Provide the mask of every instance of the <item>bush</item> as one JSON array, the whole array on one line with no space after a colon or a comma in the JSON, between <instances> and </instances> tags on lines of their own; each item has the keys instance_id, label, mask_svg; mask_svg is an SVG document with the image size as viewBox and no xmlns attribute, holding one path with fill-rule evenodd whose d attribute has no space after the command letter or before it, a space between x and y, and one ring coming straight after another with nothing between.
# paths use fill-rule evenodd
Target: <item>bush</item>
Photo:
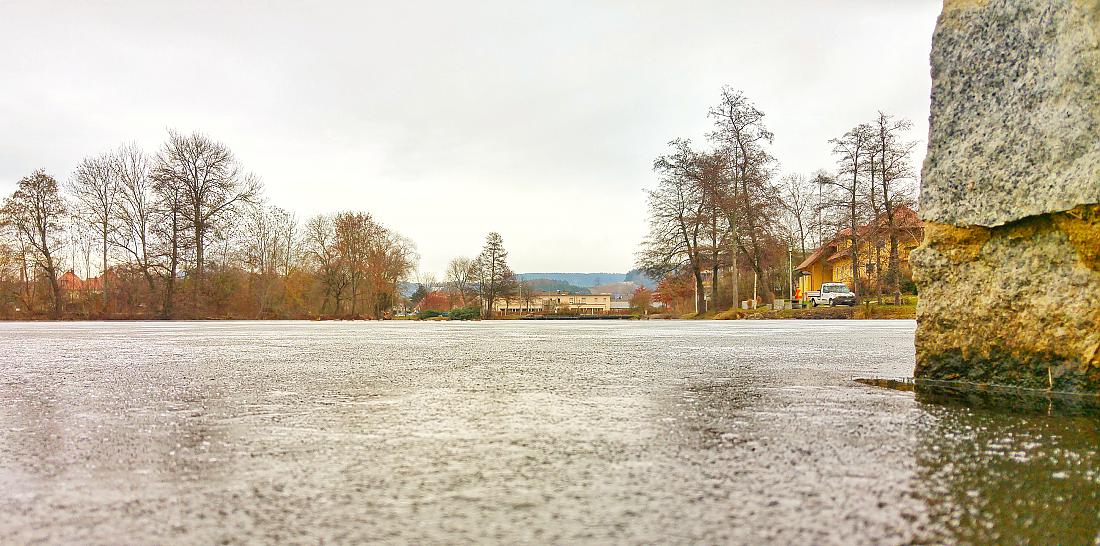
<instances>
[{"instance_id":1,"label":"bush","mask_svg":"<svg viewBox=\"0 0 1100 546\"><path fill-rule=\"evenodd\" d=\"M918 288L912 279L903 279L900 284L900 290L903 294L916 295L918 294Z\"/></svg>"},{"instance_id":2,"label":"bush","mask_svg":"<svg viewBox=\"0 0 1100 546\"><path fill-rule=\"evenodd\" d=\"M471 307L456 308L451 310L449 313L449 317L453 320L472 320L480 318L481 312L480 308L471 306Z\"/></svg>"},{"instance_id":3,"label":"bush","mask_svg":"<svg viewBox=\"0 0 1100 546\"><path fill-rule=\"evenodd\" d=\"M417 318L421 320L444 316L443 312L432 310L425 310L417 312Z\"/></svg>"}]
</instances>

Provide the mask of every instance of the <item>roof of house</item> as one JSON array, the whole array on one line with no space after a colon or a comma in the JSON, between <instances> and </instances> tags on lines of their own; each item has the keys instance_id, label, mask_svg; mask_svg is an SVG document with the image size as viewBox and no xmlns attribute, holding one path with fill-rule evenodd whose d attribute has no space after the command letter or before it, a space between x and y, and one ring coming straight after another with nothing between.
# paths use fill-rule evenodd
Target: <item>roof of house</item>
<instances>
[{"instance_id":1,"label":"roof of house","mask_svg":"<svg viewBox=\"0 0 1100 546\"><path fill-rule=\"evenodd\" d=\"M839 248L839 242L850 237L851 228L844 228L820 248L816 250L794 269L804 271L821 259L831 262L849 256L847 251ZM923 225L916 212L909 208L903 206L895 210L895 223L898 228L918 228ZM889 221L885 214L881 214L873 221L857 227L857 233L861 236L886 226Z\"/></svg>"},{"instance_id":2,"label":"roof of house","mask_svg":"<svg viewBox=\"0 0 1100 546\"><path fill-rule=\"evenodd\" d=\"M62 289L69 291L76 291L84 289L84 281L79 278L72 270L67 271L58 278L58 283Z\"/></svg>"},{"instance_id":3,"label":"roof of house","mask_svg":"<svg viewBox=\"0 0 1100 546\"><path fill-rule=\"evenodd\" d=\"M804 270L809 268L814 263L819 260L828 249L836 246L831 242L819 248L812 253L801 263L794 268L797 270Z\"/></svg>"},{"instance_id":4,"label":"roof of house","mask_svg":"<svg viewBox=\"0 0 1100 546\"><path fill-rule=\"evenodd\" d=\"M83 288L90 291L102 290L103 286L103 279L102 275L97 277L91 277L85 280Z\"/></svg>"},{"instance_id":5,"label":"roof of house","mask_svg":"<svg viewBox=\"0 0 1100 546\"><path fill-rule=\"evenodd\" d=\"M596 293L576 294L565 292L537 292L533 295L538 296L613 296L609 293Z\"/></svg>"}]
</instances>

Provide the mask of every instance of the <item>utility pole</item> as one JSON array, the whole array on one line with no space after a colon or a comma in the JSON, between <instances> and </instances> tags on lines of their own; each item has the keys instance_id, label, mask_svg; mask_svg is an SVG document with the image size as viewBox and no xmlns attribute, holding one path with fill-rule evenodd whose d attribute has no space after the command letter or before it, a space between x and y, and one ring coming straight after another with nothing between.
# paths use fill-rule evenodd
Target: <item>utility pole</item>
<instances>
[{"instance_id":1,"label":"utility pole","mask_svg":"<svg viewBox=\"0 0 1100 546\"><path fill-rule=\"evenodd\" d=\"M758 294L757 287L758 279L758 275L754 270L753 291L753 295L754 295L751 308L756 309L758 300Z\"/></svg>"},{"instance_id":2,"label":"utility pole","mask_svg":"<svg viewBox=\"0 0 1100 546\"><path fill-rule=\"evenodd\" d=\"M696 314L700 313L699 303L698 296L698 284L694 282L693 278L693 287L694 287L693 291L695 306L695 312Z\"/></svg>"},{"instance_id":3,"label":"utility pole","mask_svg":"<svg viewBox=\"0 0 1100 546\"><path fill-rule=\"evenodd\" d=\"M789 278L788 282L789 296L789 301L793 301L793 246L789 244L788 248L789 258Z\"/></svg>"},{"instance_id":4,"label":"utility pole","mask_svg":"<svg viewBox=\"0 0 1100 546\"><path fill-rule=\"evenodd\" d=\"M822 219L821 215L822 205L822 190L824 183L821 178L817 178L818 188L818 197L816 205L817 220L818 236L817 245L819 248L824 245Z\"/></svg>"}]
</instances>

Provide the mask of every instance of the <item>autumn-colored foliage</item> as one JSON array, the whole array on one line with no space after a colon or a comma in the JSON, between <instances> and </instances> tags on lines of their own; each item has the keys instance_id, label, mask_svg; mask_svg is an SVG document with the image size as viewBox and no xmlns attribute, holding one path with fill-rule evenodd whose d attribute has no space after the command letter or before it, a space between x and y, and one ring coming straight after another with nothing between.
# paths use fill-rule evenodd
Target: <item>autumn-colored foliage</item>
<instances>
[{"instance_id":1,"label":"autumn-colored foliage","mask_svg":"<svg viewBox=\"0 0 1100 546\"><path fill-rule=\"evenodd\" d=\"M430 310L435 311L447 311L451 309L450 299L445 291L441 290L438 290L427 293L418 305L419 310L424 311Z\"/></svg>"}]
</instances>

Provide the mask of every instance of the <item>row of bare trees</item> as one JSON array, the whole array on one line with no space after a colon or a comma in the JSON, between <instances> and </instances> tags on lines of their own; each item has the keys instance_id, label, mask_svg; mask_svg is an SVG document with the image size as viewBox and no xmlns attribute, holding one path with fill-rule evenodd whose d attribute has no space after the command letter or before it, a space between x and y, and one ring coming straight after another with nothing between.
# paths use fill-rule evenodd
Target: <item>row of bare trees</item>
<instances>
[{"instance_id":1,"label":"row of bare trees","mask_svg":"<svg viewBox=\"0 0 1100 546\"><path fill-rule=\"evenodd\" d=\"M211 316L264 317L385 314L397 299L397 285L413 268L417 257L412 243L359 211L313 217L303 230L292 212L267 204L259 178L245 171L229 147L200 133L186 134L171 131L162 147L152 155L133 144L83 159L63 185L41 169L24 178L0 210L0 313L4 316L202 317ZM96 282L85 282L65 270L79 270Z\"/></svg>"},{"instance_id":2,"label":"row of bare trees","mask_svg":"<svg viewBox=\"0 0 1100 546\"><path fill-rule=\"evenodd\" d=\"M739 91L724 87L719 103L707 112L715 126L708 136L708 149L697 149L687 138L670 141L670 152L655 159L654 170L658 176L657 188L648 191L649 232L638 254L638 265L656 280L675 275L689 275L694 285L695 310L706 311L708 298L713 308L721 300L719 274L724 267L730 270L731 303L740 300L743 269L753 274L766 299L770 299L775 286L773 282L762 282L776 262L774 248L780 245L777 228L780 206L777 186L772 183L777 162L767 149L773 138L764 121L764 114ZM709 298L704 286L705 275L711 280Z\"/></svg>"},{"instance_id":3,"label":"row of bare trees","mask_svg":"<svg viewBox=\"0 0 1100 546\"><path fill-rule=\"evenodd\" d=\"M913 153L918 143L907 138L912 123L880 112L872 122L859 124L831 142L837 162L836 174L820 173L815 179L823 189L818 207L822 210L822 229L830 229L847 240L852 270L853 288L857 294L869 294L863 285L863 271L874 276L875 288L881 297L883 289L893 296L895 304L901 301L900 245L903 238L912 236L912 225L904 221L906 213L915 209L917 188L915 171L912 164ZM863 264L880 264L881 256L860 256L861 249L873 247L875 254L882 253L884 245L888 253L886 275L882 276L878 268L873 266L867 271Z\"/></svg>"},{"instance_id":4,"label":"row of bare trees","mask_svg":"<svg viewBox=\"0 0 1100 546\"><path fill-rule=\"evenodd\" d=\"M360 315L366 313L376 317L382 316L398 303L398 282L414 268L415 251L411 241L379 224L368 214L360 212L343 212L315 217L307 223L304 244L307 264L311 265L321 289L320 313Z\"/></svg>"},{"instance_id":5,"label":"row of bare trees","mask_svg":"<svg viewBox=\"0 0 1100 546\"><path fill-rule=\"evenodd\" d=\"M671 140L668 152L655 159L656 187L647 191L649 230L637 254L638 266L653 278L668 280L666 292L684 293L684 277L690 281L694 311L715 310L737 304L747 290L767 301L790 292L790 267L822 244L844 233L851 239L854 278L858 279L860 237L882 237L889 242L889 291L900 295L899 244L903 228L898 215L913 204L916 182L911 163L915 143L905 140L911 125L881 112L873 123L862 124L831 142L837 162L835 174L822 170L810 177L798 174L780 176L778 163L769 150L774 136L765 123L765 114L739 91L726 87L708 114L714 125L703 148L686 139ZM886 226L869 232L866 224Z\"/></svg>"}]
</instances>

